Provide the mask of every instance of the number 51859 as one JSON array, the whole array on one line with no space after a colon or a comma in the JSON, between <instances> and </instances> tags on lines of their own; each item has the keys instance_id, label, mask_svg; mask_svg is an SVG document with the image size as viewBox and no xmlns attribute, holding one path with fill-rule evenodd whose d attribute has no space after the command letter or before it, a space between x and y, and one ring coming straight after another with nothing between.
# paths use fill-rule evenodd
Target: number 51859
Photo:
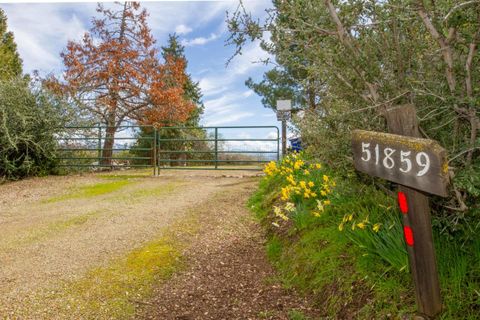
<instances>
[{"instance_id":1,"label":"number 51859","mask_svg":"<svg viewBox=\"0 0 480 320\"><path fill-rule=\"evenodd\" d=\"M382 150L378 144L376 144L372 151L369 143L362 142L362 155L361 160L367 162L374 161L375 165L382 165L388 169L393 169L396 167L403 173L408 173L412 171L413 167L411 158L412 156L412 151L397 150L392 148L386 147ZM415 163L421 169L415 175L419 177L425 175L430 168L430 159L428 154L424 152L418 152L415 157ZM397 152L399 152L399 164L394 161L398 156Z\"/></svg>"}]
</instances>

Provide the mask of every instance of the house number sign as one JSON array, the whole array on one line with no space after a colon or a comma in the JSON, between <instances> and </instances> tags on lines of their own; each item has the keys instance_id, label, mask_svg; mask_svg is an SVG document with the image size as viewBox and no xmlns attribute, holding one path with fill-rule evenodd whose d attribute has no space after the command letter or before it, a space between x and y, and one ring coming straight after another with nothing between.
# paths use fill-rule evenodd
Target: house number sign
<instances>
[{"instance_id":1,"label":"house number sign","mask_svg":"<svg viewBox=\"0 0 480 320\"><path fill-rule=\"evenodd\" d=\"M446 151L436 142L432 140L385 133L360 130L354 130L352 138L352 143L355 168L370 175L382 178L422 191L437 195L443 196L447 196L448 174L448 164L446 158Z\"/></svg>"}]
</instances>

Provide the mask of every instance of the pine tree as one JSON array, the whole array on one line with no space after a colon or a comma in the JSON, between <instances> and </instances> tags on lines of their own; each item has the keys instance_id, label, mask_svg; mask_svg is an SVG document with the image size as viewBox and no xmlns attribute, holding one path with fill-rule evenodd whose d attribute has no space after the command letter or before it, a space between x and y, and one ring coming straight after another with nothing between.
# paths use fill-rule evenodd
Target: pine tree
<instances>
[{"instance_id":1,"label":"pine tree","mask_svg":"<svg viewBox=\"0 0 480 320\"><path fill-rule=\"evenodd\" d=\"M200 118L204 111L204 106L202 100L202 95L199 83L192 80L191 75L186 72L187 64L187 60L185 56L185 49L179 41L179 37L175 34L170 34L169 37L167 46L162 47L162 55L165 60L172 56L176 60L181 59L184 63L184 72L187 77L183 87L184 91L184 99L193 103L197 107L191 112L189 119L185 123L186 126L198 126Z\"/></svg>"},{"instance_id":2,"label":"pine tree","mask_svg":"<svg viewBox=\"0 0 480 320\"><path fill-rule=\"evenodd\" d=\"M0 8L0 80L6 80L14 78L22 74L22 62L17 51L17 47L14 41L14 37L12 32L7 32L7 18L3 10Z\"/></svg>"}]
</instances>

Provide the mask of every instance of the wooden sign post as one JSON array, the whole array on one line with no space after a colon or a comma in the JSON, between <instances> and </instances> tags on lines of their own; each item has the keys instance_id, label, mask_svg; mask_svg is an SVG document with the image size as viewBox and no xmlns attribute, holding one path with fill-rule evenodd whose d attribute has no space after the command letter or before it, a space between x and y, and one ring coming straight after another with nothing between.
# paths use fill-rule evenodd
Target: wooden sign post
<instances>
[{"instance_id":1,"label":"wooden sign post","mask_svg":"<svg viewBox=\"0 0 480 320\"><path fill-rule=\"evenodd\" d=\"M448 167L445 150L436 142L432 140L418 138L418 127L416 122L415 109L408 105L390 110L386 115L390 131L398 134L393 134L358 130L354 131L352 140L355 168L370 175L382 178L399 184L398 201L402 215L404 236L409 257L409 262L415 286L415 292L419 315L432 318L440 312L442 307L431 225L430 208L427 193L443 196L447 196L448 176Z\"/></svg>"}]
</instances>

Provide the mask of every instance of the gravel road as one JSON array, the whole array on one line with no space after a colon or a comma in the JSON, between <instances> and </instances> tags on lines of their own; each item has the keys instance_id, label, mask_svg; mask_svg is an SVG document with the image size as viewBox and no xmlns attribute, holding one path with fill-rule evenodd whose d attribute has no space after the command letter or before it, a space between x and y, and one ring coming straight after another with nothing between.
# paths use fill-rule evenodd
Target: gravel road
<instances>
[{"instance_id":1,"label":"gravel road","mask_svg":"<svg viewBox=\"0 0 480 320\"><path fill-rule=\"evenodd\" d=\"M218 301L208 307L201 299L195 301L203 306L199 314L187 309L196 308L194 303L190 307L174 302L177 294L181 296L193 284L205 287L216 302L219 298L215 296L224 289L234 296L238 294L261 302L259 308L247 306L249 315L271 309L278 311L277 299L282 305L308 310L303 305L304 301L274 285L265 287L266 279L274 274L264 257L261 236L248 220L248 210L245 206L246 200L256 187L258 172L247 171L221 172L167 171L156 178L139 171L111 174L90 174L74 176L34 178L0 185L0 319L69 319L65 314L55 312L56 304L62 304L61 298L49 301L42 298L50 290L56 290L64 284L84 278L90 270L105 267L152 240L159 238L169 227L185 219L194 212L202 222L194 238L189 234L188 244L182 252L188 267L165 284L157 282L152 300L144 304L158 307L142 309L142 304L136 306L135 317L145 318L168 319L162 313L180 305L179 316L191 314L191 319L214 319L205 308L212 308L210 314L224 315L232 319L243 319L241 310L231 314L224 310L216 314ZM220 272L233 277L232 286L225 285L228 278L218 278L218 267L226 263L232 266ZM274 300L260 298L263 291L267 291ZM119 318L99 314L95 319ZM215 283L214 278L224 279L209 287L204 284ZM164 306L157 306L158 299L165 300ZM244 279L236 282L235 273ZM279 319L287 319L284 311ZM237 270L249 270L245 275ZM189 282L192 276L198 281ZM246 269L242 269L242 260Z\"/></svg>"}]
</instances>

